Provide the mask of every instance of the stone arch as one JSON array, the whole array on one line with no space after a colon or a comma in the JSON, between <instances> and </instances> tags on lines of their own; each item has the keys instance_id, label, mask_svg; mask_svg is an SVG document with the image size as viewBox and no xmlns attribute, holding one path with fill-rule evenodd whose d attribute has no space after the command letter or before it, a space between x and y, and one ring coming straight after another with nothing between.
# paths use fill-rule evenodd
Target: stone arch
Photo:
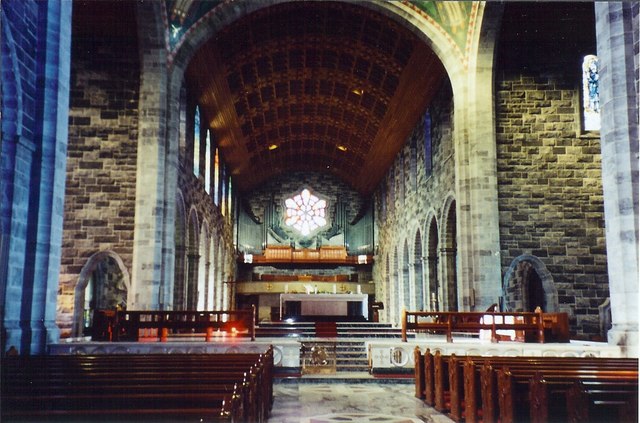
<instances>
[{"instance_id":1,"label":"stone arch","mask_svg":"<svg viewBox=\"0 0 640 423\"><path fill-rule=\"evenodd\" d=\"M97 309L115 309L118 307L125 307L127 303L127 296L130 291L130 275L121 257L113 251L109 250L94 253L87 261L83 267L78 277L78 281L74 290L74 306L72 330L72 336L75 337L83 336L83 329L91 324L85 325L86 319L93 319L92 313ZM102 299L106 301L96 301L93 297L94 304L85 304L86 292L87 287L95 276L105 277L106 275L111 285L103 287L107 291L107 295ZM105 272L101 267L105 263L114 268L121 274L116 278L110 278L109 274L104 274L96 275L96 272ZM115 300L114 304L108 304L104 302L111 302ZM90 306L85 309L85 305Z\"/></svg>"},{"instance_id":2,"label":"stone arch","mask_svg":"<svg viewBox=\"0 0 640 423\"><path fill-rule=\"evenodd\" d=\"M420 229L418 228L415 233L413 249L413 256L414 278L415 294L416 302L416 310L425 310L425 285L423 264L423 255L422 238Z\"/></svg>"},{"instance_id":3,"label":"stone arch","mask_svg":"<svg viewBox=\"0 0 640 423\"><path fill-rule=\"evenodd\" d=\"M537 276L544 293L543 299L544 303L543 307L543 311L548 312L559 312L558 293L552 276L542 261L534 256L525 254L514 259L508 269L504 276L502 293L503 303L502 308L507 311L527 311L530 300L529 297L529 290L532 277Z\"/></svg>"},{"instance_id":4,"label":"stone arch","mask_svg":"<svg viewBox=\"0 0 640 423\"><path fill-rule=\"evenodd\" d=\"M205 219L201 225L198 246L198 253L199 257L198 266L197 289L196 298L196 310L206 310L208 272L210 267L208 250L209 246L209 234L208 223Z\"/></svg>"},{"instance_id":5,"label":"stone arch","mask_svg":"<svg viewBox=\"0 0 640 423\"><path fill-rule=\"evenodd\" d=\"M374 10L408 28L433 50L447 71L456 100L454 106L454 137L456 170L456 186L462 202L458 210L465 210L465 214L458 216L460 237L470 241L459 250L459 273L465 285L500 279L500 265L498 255L479 253L499 251L498 227L495 134L493 119L487 118L486 104L492 105L493 56L502 6L479 3L474 6L473 21L479 23L469 29L470 41L462 55L451 54L451 41L437 24L418 9L401 2L360 2L360 6ZM159 70L162 79L155 81L166 95L145 95L149 90L141 89L141 97L146 98L145 105L157 104L158 113L153 113L153 107L141 107L141 115L162 116L160 126L166 125L162 148L167 154L153 150L139 157L165 157L165 162L157 165L165 172L156 171L156 179L161 174L169 193L177 178L177 166L179 107L179 96L187 66L197 50L208 40L225 27L244 16L256 11L285 1L274 0L266 3L249 1L219 4L191 27L178 46L167 54L166 50L158 53L170 63L165 71ZM154 31L149 50L145 47L146 56L150 58L160 45ZM477 287L492 296L496 284L485 284ZM172 222L173 206L166 205L165 222ZM139 140L141 144L158 135L141 129L147 138ZM149 201L149 211L164 207L159 202ZM154 5L154 11L140 14L161 16L156 9L166 6L161 2L161 6ZM151 30L161 25L160 18L150 18L154 21ZM148 264L141 259L134 270ZM146 215L145 211L136 210L136 215ZM480 186L473 181L488 180ZM480 210L481 213L471 214L470 210ZM154 274L144 280L155 280ZM154 269L159 266L146 266L146 269ZM494 113L492 108L489 112L492 118ZM146 29L141 25L141 33ZM496 235L482 236L487 233ZM473 287L465 286L468 291ZM146 7L139 7L139 12Z\"/></svg>"},{"instance_id":6,"label":"stone arch","mask_svg":"<svg viewBox=\"0 0 640 423\"><path fill-rule=\"evenodd\" d=\"M443 309L440 281L439 262L439 234L437 220L435 215L431 215L427 225L427 266L428 286L430 310L435 311L439 311Z\"/></svg>"},{"instance_id":7,"label":"stone arch","mask_svg":"<svg viewBox=\"0 0 640 423\"><path fill-rule=\"evenodd\" d=\"M207 273L207 284L206 290L207 294L206 306L206 310L215 310L215 286L216 276L215 278L216 266L215 261L216 257L216 253L215 248L216 248L215 239L215 228L212 228L212 232L209 241L209 252L208 257L209 265L209 269Z\"/></svg>"},{"instance_id":8,"label":"stone arch","mask_svg":"<svg viewBox=\"0 0 640 423\"><path fill-rule=\"evenodd\" d=\"M186 260L187 226L185 205L183 195L179 189L176 196L175 235L174 233L175 247L175 259L173 293L173 305L174 309L179 310L183 309L185 288L186 284Z\"/></svg>"},{"instance_id":9,"label":"stone arch","mask_svg":"<svg viewBox=\"0 0 640 423\"><path fill-rule=\"evenodd\" d=\"M440 250L442 261L442 273L444 282L443 286L445 292L447 308L450 312L459 310L459 296L457 279L457 265L458 257L457 238L456 215L456 202L453 196L449 196L446 200L443 209L443 217L442 234L441 238L442 242L442 247Z\"/></svg>"},{"instance_id":10,"label":"stone arch","mask_svg":"<svg viewBox=\"0 0 640 423\"><path fill-rule=\"evenodd\" d=\"M399 320L399 316L401 308L401 301L400 280L401 280L399 260L398 247L394 245L393 252L393 271L389 282L390 286L392 299L391 322L396 325L398 324Z\"/></svg>"},{"instance_id":11,"label":"stone arch","mask_svg":"<svg viewBox=\"0 0 640 423\"><path fill-rule=\"evenodd\" d=\"M411 295L410 273L410 269L409 250L407 238L404 238L402 254L402 265L401 269L402 277L401 281L402 283L402 293L403 301L402 299L403 308L407 310L412 310L412 304L416 304Z\"/></svg>"},{"instance_id":12,"label":"stone arch","mask_svg":"<svg viewBox=\"0 0 640 423\"><path fill-rule=\"evenodd\" d=\"M197 305L197 291L198 277L199 261L200 257L199 252L199 226L198 215L196 209L192 207L189 214L187 244L187 275L184 299L185 297L184 309L191 310L195 310Z\"/></svg>"},{"instance_id":13,"label":"stone arch","mask_svg":"<svg viewBox=\"0 0 640 423\"><path fill-rule=\"evenodd\" d=\"M386 311L385 312L387 322L391 322L390 314L391 304L391 281L390 283L391 271L390 272L391 261L390 254L387 252L385 255L385 266L383 275L384 295L384 299Z\"/></svg>"}]
</instances>

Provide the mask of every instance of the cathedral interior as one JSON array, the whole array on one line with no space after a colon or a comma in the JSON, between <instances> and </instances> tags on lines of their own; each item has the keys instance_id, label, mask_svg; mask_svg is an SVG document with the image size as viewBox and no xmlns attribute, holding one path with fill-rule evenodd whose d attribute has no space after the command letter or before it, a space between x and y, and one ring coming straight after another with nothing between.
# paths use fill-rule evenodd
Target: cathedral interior
<instances>
[{"instance_id":1,"label":"cathedral interior","mask_svg":"<svg viewBox=\"0 0 640 423\"><path fill-rule=\"evenodd\" d=\"M126 422L195 421L280 423L385 422L638 421L639 101L639 2L430 1L424 0L1 0L0 5L1 84L0 213L0 421Z\"/></svg>"},{"instance_id":2,"label":"cathedral interior","mask_svg":"<svg viewBox=\"0 0 640 423\"><path fill-rule=\"evenodd\" d=\"M233 310L256 306L258 322L278 320L279 295L310 292L366 294L379 320L398 327L403 311L483 311L493 306L503 311L567 313L571 339L603 342L638 352L638 2L626 2L248 1L64 1L6 0L2 2L2 129L0 189L0 309L2 353L12 348L25 355L43 354L49 344L90 335L95 310Z\"/></svg>"}]
</instances>

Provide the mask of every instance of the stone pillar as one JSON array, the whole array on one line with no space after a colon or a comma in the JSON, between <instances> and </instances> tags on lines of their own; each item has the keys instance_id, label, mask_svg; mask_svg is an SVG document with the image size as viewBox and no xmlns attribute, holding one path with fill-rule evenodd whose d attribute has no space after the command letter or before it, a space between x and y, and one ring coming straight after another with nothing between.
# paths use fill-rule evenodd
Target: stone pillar
<instances>
[{"instance_id":1,"label":"stone pillar","mask_svg":"<svg viewBox=\"0 0 640 423\"><path fill-rule=\"evenodd\" d=\"M57 342L59 338L59 330L56 324L58 280L60 270L66 172L66 158L68 133L71 32L72 5L67 2L48 2L40 5L42 15L46 15L46 26L41 29L46 40L46 59L43 57L42 82L43 88L42 133L37 135L41 138L40 171L39 189L36 194L38 199L37 235L33 241L34 260L33 291L31 322L32 333L30 351L33 355L45 353L47 343Z\"/></svg>"},{"instance_id":2,"label":"stone pillar","mask_svg":"<svg viewBox=\"0 0 640 423\"><path fill-rule=\"evenodd\" d=\"M494 50L500 25L501 7L484 5L479 12L478 21L482 23L473 35L474 41L467 68L450 74L454 95L454 128L456 183L456 213L458 257L458 296L462 301L457 304L460 311L485 310L501 293L501 281L497 172L497 164L493 78Z\"/></svg>"},{"instance_id":3,"label":"stone pillar","mask_svg":"<svg viewBox=\"0 0 640 423\"><path fill-rule=\"evenodd\" d=\"M0 247L0 290L2 330L2 349L13 347L23 354L41 354L46 352L46 343L58 341L59 332L55 323L59 268L60 262L65 181L69 93L71 22L71 2L25 2L2 3L3 41L2 45L3 85L1 166L3 170L0 181L0 218L3 237Z\"/></svg>"},{"instance_id":4,"label":"stone pillar","mask_svg":"<svg viewBox=\"0 0 640 423\"><path fill-rule=\"evenodd\" d=\"M139 115L134 244L132 270L132 282L127 307L134 310L147 310L160 309L160 295L164 293L161 288L165 283L165 270L163 266L164 250L164 235L167 199L165 179L167 148L166 126L167 112L167 55L165 47L163 25L159 18L161 14L161 6L158 2L142 3L138 5L138 33L141 62L141 79L138 110ZM175 192L170 196L172 204L175 199Z\"/></svg>"},{"instance_id":5,"label":"stone pillar","mask_svg":"<svg viewBox=\"0 0 640 423\"><path fill-rule=\"evenodd\" d=\"M601 142L607 254L612 320L612 328L608 334L609 343L629 348L628 354L638 354L638 298L639 294L638 251L639 238L638 225L638 154L639 148L638 135L638 98L636 77L638 69L637 35L638 27L638 2L595 2L597 51L600 63Z\"/></svg>"}]
</instances>

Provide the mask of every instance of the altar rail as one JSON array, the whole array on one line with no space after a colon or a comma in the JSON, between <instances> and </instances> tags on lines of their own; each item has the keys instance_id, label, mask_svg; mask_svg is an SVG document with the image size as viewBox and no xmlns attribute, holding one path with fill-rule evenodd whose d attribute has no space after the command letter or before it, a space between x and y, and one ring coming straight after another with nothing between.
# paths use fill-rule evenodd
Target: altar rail
<instances>
[{"instance_id":1,"label":"altar rail","mask_svg":"<svg viewBox=\"0 0 640 423\"><path fill-rule=\"evenodd\" d=\"M402 325L402 341L407 342L407 331L438 333L445 333L447 342L452 342L453 333L477 333L480 337L484 334L490 335L491 342L507 339L522 342L569 342L568 318L566 313L518 312L428 312L403 310ZM505 332L512 332L512 334L505 335Z\"/></svg>"},{"instance_id":2,"label":"altar rail","mask_svg":"<svg viewBox=\"0 0 640 423\"><path fill-rule=\"evenodd\" d=\"M169 334L203 334L208 342L217 336L248 336L255 342L255 329L256 311L253 305L249 310L205 311L143 311L115 310L97 310L94 315L93 333L92 340L97 341L135 341L154 340L167 341Z\"/></svg>"}]
</instances>

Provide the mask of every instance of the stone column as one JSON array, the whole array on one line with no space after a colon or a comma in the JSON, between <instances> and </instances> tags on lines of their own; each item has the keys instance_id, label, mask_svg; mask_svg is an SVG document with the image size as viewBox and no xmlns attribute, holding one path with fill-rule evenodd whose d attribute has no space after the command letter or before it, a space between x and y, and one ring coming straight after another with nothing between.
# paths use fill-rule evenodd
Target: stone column
<instances>
[{"instance_id":1,"label":"stone column","mask_svg":"<svg viewBox=\"0 0 640 423\"><path fill-rule=\"evenodd\" d=\"M463 311L485 310L501 293L501 280L497 172L493 68L495 47L501 18L501 6L485 5L479 11L478 21L482 23L475 29L473 45L466 68L450 74L454 95L454 128L456 187L456 212L458 260L458 310Z\"/></svg>"},{"instance_id":2,"label":"stone column","mask_svg":"<svg viewBox=\"0 0 640 423\"><path fill-rule=\"evenodd\" d=\"M27 2L3 3L2 12L3 41L2 46L3 83L2 110L2 142L0 162L3 171L0 177L0 219L2 238L0 245L0 316L2 320L2 349L13 347L23 354L44 354L48 342L56 342L60 336L55 321L61 248L68 126L71 26L71 2Z\"/></svg>"},{"instance_id":3,"label":"stone column","mask_svg":"<svg viewBox=\"0 0 640 423\"><path fill-rule=\"evenodd\" d=\"M597 52L600 63L601 141L607 254L612 320L612 328L608 334L609 343L629 348L630 355L638 352L638 297L639 293L638 252L639 235L638 228L638 154L639 148L638 135L638 97L636 76L638 71L637 33L638 29L638 2L596 2L595 6L596 18Z\"/></svg>"},{"instance_id":4,"label":"stone column","mask_svg":"<svg viewBox=\"0 0 640 423\"><path fill-rule=\"evenodd\" d=\"M132 270L132 282L127 305L128 309L149 310L158 309L164 279L163 256L166 206L167 202L165 182L167 147L166 127L167 111L167 56L164 39L164 27L159 18L162 14L159 2L151 2L138 5L138 33L141 62L141 80L139 98L138 151L137 160L134 244ZM175 195L171 195L171 202L175 201Z\"/></svg>"}]
</instances>

